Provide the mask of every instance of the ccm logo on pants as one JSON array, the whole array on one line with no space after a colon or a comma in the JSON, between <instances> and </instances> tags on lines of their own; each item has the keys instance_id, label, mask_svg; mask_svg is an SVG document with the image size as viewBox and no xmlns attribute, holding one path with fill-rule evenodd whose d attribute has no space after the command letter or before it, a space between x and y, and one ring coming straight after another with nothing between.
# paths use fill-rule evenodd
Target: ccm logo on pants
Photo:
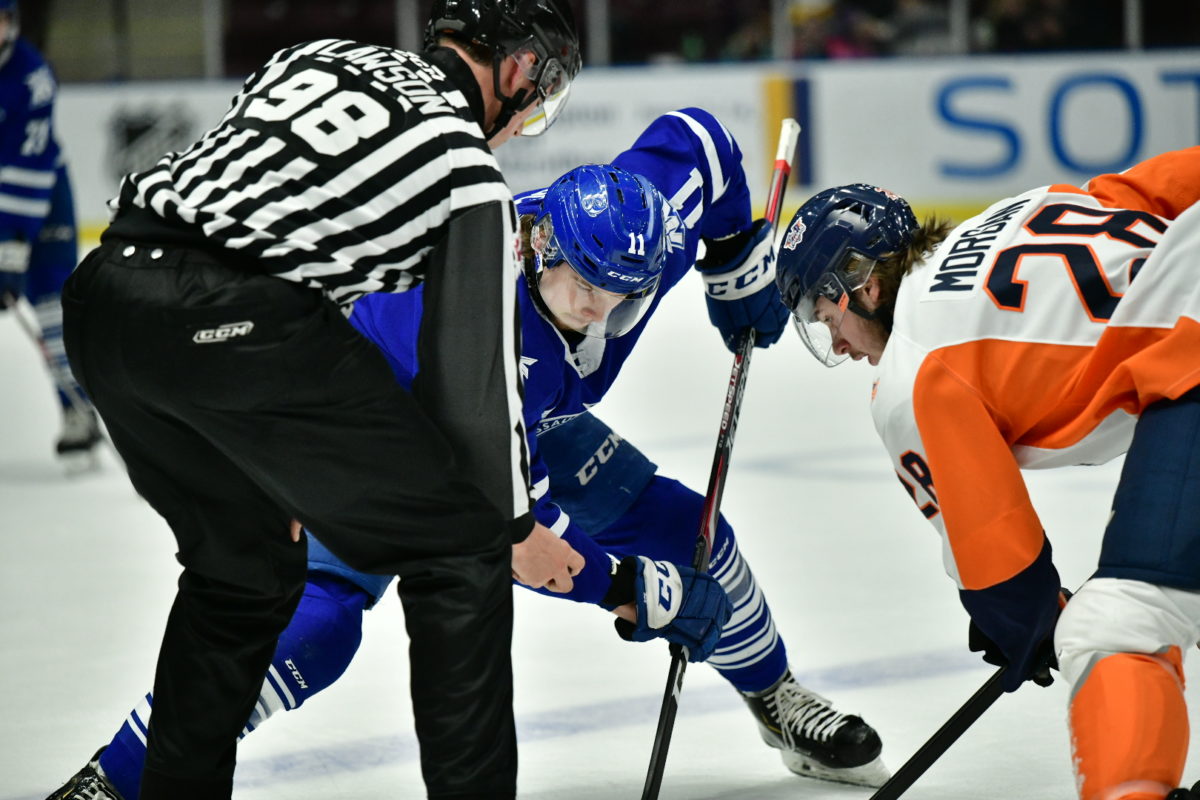
<instances>
[{"instance_id":1,"label":"ccm logo on pants","mask_svg":"<svg viewBox=\"0 0 1200 800\"><path fill-rule=\"evenodd\" d=\"M223 324L215 328L198 330L192 337L192 341L199 344L206 343L222 342L231 339L248 335L253 329L254 323L250 321Z\"/></svg>"}]
</instances>

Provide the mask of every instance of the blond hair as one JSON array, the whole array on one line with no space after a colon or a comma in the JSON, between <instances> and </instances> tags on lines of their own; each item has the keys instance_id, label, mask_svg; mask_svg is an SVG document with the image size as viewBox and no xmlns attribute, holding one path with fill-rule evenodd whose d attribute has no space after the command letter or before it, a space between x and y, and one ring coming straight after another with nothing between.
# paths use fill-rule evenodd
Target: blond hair
<instances>
[{"instance_id":1,"label":"blond hair","mask_svg":"<svg viewBox=\"0 0 1200 800\"><path fill-rule=\"evenodd\" d=\"M520 258L528 257L534 253L534 249L532 245L532 231L534 220L534 214L528 213L524 214L520 214L518 220L518 235L520 244L518 254Z\"/></svg>"}]
</instances>

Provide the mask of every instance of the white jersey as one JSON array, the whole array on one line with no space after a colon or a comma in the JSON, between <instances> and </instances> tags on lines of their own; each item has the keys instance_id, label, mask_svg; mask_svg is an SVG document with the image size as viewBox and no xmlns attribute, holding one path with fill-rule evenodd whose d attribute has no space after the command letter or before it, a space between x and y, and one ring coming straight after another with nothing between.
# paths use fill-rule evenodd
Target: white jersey
<instances>
[{"instance_id":1,"label":"white jersey","mask_svg":"<svg viewBox=\"0 0 1200 800\"><path fill-rule=\"evenodd\" d=\"M1151 159L1122 174L1099 176L1084 189L1062 185L1043 187L997 203L959 227L902 282L896 304L894 328L877 369L872 414L903 484L943 537L946 568L962 589L984 589L1009 579L1032 563L1042 549L1043 532L1018 470L1104 462L1127 450L1138 415L1151 403L1179 396L1200 383L1200 275L1194 262L1200 250L1200 207L1189 208L1200 195L1200 146Z\"/></svg>"}]
</instances>

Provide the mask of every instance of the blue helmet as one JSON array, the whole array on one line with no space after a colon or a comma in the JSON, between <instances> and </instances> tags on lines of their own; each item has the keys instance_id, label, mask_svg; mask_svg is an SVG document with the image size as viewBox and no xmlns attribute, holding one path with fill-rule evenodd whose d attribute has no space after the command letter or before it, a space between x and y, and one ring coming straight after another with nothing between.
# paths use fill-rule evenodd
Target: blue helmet
<instances>
[{"instance_id":1,"label":"blue helmet","mask_svg":"<svg viewBox=\"0 0 1200 800\"><path fill-rule=\"evenodd\" d=\"M866 184L850 184L824 190L815 195L799 208L785 232L778 253L776 280L784 302L791 311L801 338L817 358L829 367L845 359L832 353L828 327L814 318L817 299L824 296L837 306L873 318L853 300L853 292L865 285L876 263L908 246L919 223L905 199L886 190Z\"/></svg>"},{"instance_id":2,"label":"blue helmet","mask_svg":"<svg viewBox=\"0 0 1200 800\"><path fill-rule=\"evenodd\" d=\"M564 315L548 295L546 277L565 262L584 282L621 302L602 319L586 326L568 325L589 335L611 338L625 333L639 321L656 294L668 251L669 226L674 231L677 213L647 179L611 164L578 166L558 179L547 191L533 224L531 242L539 257L534 273L528 276L536 294L559 323Z\"/></svg>"},{"instance_id":3,"label":"blue helmet","mask_svg":"<svg viewBox=\"0 0 1200 800\"><path fill-rule=\"evenodd\" d=\"M0 41L0 66L4 65L9 60L15 47L16 41L19 36L19 10L16 0L0 0L0 14L7 14L9 18L9 25L4 37Z\"/></svg>"}]
</instances>

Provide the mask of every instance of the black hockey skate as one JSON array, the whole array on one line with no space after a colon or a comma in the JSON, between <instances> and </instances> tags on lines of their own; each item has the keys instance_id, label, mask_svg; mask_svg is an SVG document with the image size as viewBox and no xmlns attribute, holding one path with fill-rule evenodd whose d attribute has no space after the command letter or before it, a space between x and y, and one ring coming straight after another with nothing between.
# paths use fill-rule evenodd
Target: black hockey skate
<instances>
[{"instance_id":1,"label":"black hockey skate","mask_svg":"<svg viewBox=\"0 0 1200 800\"><path fill-rule=\"evenodd\" d=\"M765 743L781 751L782 760L789 770L801 776L872 787L879 787L891 776L879 758L882 746L876 731L859 717L841 714L824 698L800 686L789 671L773 687L762 692L743 695L755 717Z\"/></svg>"},{"instance_id":2,"label":"black hockey skate","mask_svg":"<svg viewBox=\"0 0 1200 800\"><path fill-rule=\"evenodd\" d=\"M97 751L89 762L64 785L48 796L46 800L124 800L120 793L110 784L98 762L99 757L104 748Z\"/></svg>"},{"instance_id":3,"label":"black hockey skate","mask_svg":"<svg viewBox=\"0 0 1200 800\"><path fill-rule=\"evenodd\" d=\"M68 472L77 472L95 469L99 463L96 456L96 449L102 438L96 413L89 407L85 411L73 407L64 409L62 420L62 430L55 447L56 456L66 465Z\"/></svg>"}]
</instances>

